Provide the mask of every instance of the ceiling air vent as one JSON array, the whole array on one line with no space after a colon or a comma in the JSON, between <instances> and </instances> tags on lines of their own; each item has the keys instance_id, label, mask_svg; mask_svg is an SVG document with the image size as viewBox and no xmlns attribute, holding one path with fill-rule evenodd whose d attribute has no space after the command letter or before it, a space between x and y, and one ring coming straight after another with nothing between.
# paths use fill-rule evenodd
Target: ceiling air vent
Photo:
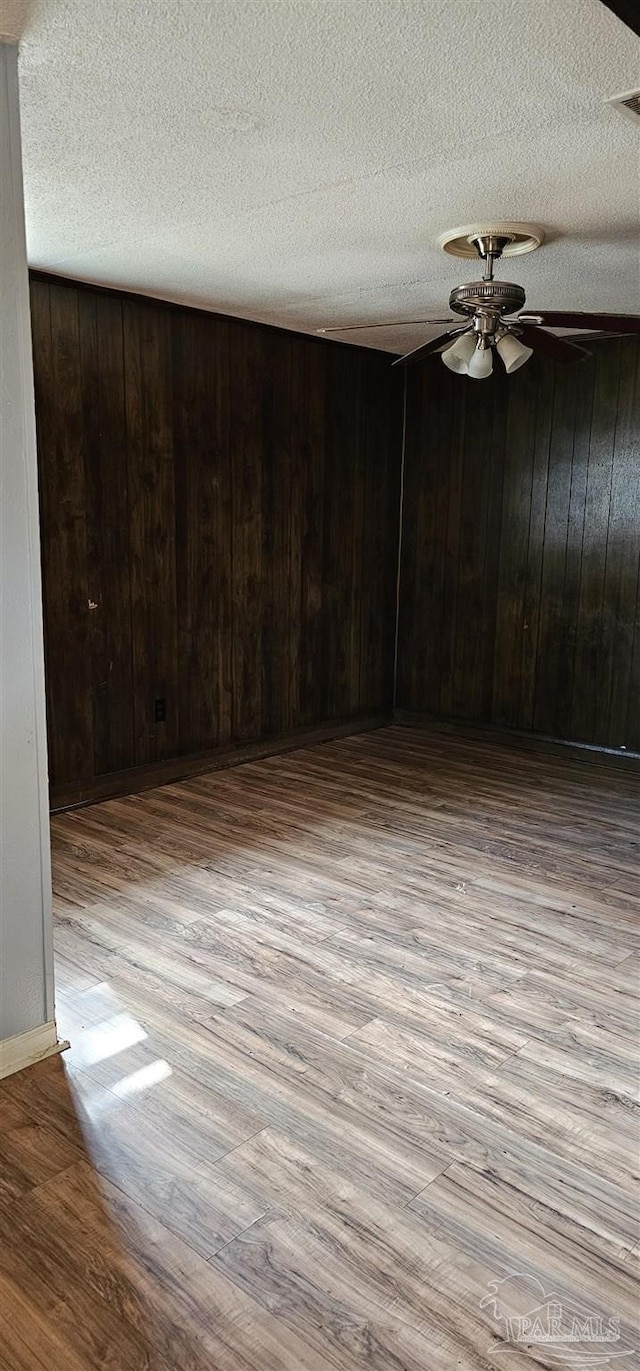
<instances>
[{"instance_id":1,"label":"ceiling air vent","mask_svg":"<svg viewBox=\"0 0 640 1371\"><path fill-rule=\"evenodd\" d=\"M607 103L611 104L621 113L627 117L636 120L640 120L640 91L636 91L609 97Z\"/></svg>"}]
</instances>

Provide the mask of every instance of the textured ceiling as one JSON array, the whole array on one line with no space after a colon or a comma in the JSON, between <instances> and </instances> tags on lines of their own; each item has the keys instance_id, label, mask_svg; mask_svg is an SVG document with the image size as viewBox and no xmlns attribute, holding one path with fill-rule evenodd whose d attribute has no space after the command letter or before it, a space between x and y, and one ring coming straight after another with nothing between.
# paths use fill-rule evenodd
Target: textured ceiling
<instances>
[{"instance_id":1,"label":"textured ceiling","mask_svg":"<svg viewBox=\"0 0 640 1371\"><path fill-rule=\"evenodd\" d=\"M444 256L434 241L448 227L492 218L533 220L545 226L549 240L538 253L503 264L499 272L526 287L528 306L640 311L640 264L638 241L640 131L603 101L640 84L639 40L597 0L364 0L36 0L0 3L0 32L22 31L20 70L29 258L34 266L310 331L324 325L446 314L450 287L477 274L473 265ZM393 350L420 342L431 330L420 327L351 335L350 339Z\"/></svg>"}]
</instances>

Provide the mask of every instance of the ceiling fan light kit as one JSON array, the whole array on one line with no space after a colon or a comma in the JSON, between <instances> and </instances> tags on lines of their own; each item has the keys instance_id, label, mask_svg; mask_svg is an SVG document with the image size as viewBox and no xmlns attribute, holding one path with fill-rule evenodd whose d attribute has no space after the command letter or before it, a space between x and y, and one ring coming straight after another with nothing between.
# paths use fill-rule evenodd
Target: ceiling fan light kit
<instances>
[{"instance_id":1,"label":"ceiling fan light kit","mask_svg":"<svg viewBox=\"0 0 640 1371\"><path fill-rule=\"evenodd\" d=\"M536 250L544 241L544 230L536 224L509 222L492 224L483 223L450 230L440 236L439 245L448 254L467 259L481 259L485 266L482 280L459 285L451 291L449 305L454 314L466 316L467 324L430 340L395 360L393 365L410 365L438 352L448 370L482 380L493 373L493 350L498 352L508 374L515 372L538 350L555 361L580 361L591 354L576 342L547 331L549 327L575 328L606 333L640 334L640 316L557 311L523 312L526 298L524 289L516 283L494 280L493 263L504 256L520 255ZM344 332L356 329L395 326L391 323L387 325L360 325L319 329L320 333ZM452 323L456 320L414 320L414 322Z\"/></svg>"},{"instance_id":2,"label":"ceiling fan light kit","mask_svg":"<svg viewBox=\"0 0 640 1371\"><path fill-rule=\"evenodd\" d=\"M441 355L442 361L450 370L460 374L466 374L475 379L483 379L492 374L492 344L477 338L474 332L468 332L458 339L451 347L444 350ZM534 349L524 346L514 334L505 332L497 336L495 347L502 361L508 375L519 369L531 356Z\"/></svg>"},{"instance_id":3,"label":"ceiling fan light kit","mask_svg":"<svg viewBox=\"0 0 640 1371\"><path fill-rule=\"evenodd\" d=\"M521 232L516 233L516 225L501 225L499 229L486 226L451 231L439 240L444 249L458 256L467 256L471 250L486 264L483 279L453 288L449 301L451 310L470 317L469 332L442 353L442 360L449 369L476 379L486 379L493 371L493 347L497 349L508 373L523 365L532 354L532 349L521 345L502 318L524 307L525 291L515 283L494 281L492 264L504 254L531 251L543 240L543 232L532 225L521 226Z\"/></svg>"}]
</instances>

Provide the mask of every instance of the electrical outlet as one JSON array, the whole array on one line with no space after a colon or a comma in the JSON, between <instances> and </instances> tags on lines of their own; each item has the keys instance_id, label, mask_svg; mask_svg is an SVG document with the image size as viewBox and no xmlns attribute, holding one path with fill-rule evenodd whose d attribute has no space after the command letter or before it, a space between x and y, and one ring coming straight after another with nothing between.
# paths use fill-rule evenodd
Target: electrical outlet
<instances>
[{"instance_id":1,"label":"electrical outlet","mask_svg":"<svg viewBox=\"0 0 640 1371\"><path fill-rule=\"evenodd\" d=\"M153 718L155 723L162 723L166 722L166 699L163 697L159 697L154 700Z\"/></svg>"}]
</instances>

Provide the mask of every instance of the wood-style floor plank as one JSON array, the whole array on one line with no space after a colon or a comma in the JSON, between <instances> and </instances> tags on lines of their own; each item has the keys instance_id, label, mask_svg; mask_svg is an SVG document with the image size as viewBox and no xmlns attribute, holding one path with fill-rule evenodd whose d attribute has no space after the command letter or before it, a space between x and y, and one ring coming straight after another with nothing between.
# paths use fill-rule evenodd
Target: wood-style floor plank
<instances>
[{"instance_id":1,"label":"wood-style floor plank","mask_svg":"<svg viewBox=\"0 0 640 1371\"><path fill-rule=\"evenodd\" d=\"M624 771L396 726L64 814L53 818L58 1023L71 1049L0 1085L0 1371L467 1371L559 1366L553 1344L514 1341L502 1315L527 1313L553 1294L565 1324L616 1329L614 1365L629 1371L638 1356L638 986L639 982L638 778ZM593 1340L571 1350L593 1357Z\"/></svg>"}]
</instances>

